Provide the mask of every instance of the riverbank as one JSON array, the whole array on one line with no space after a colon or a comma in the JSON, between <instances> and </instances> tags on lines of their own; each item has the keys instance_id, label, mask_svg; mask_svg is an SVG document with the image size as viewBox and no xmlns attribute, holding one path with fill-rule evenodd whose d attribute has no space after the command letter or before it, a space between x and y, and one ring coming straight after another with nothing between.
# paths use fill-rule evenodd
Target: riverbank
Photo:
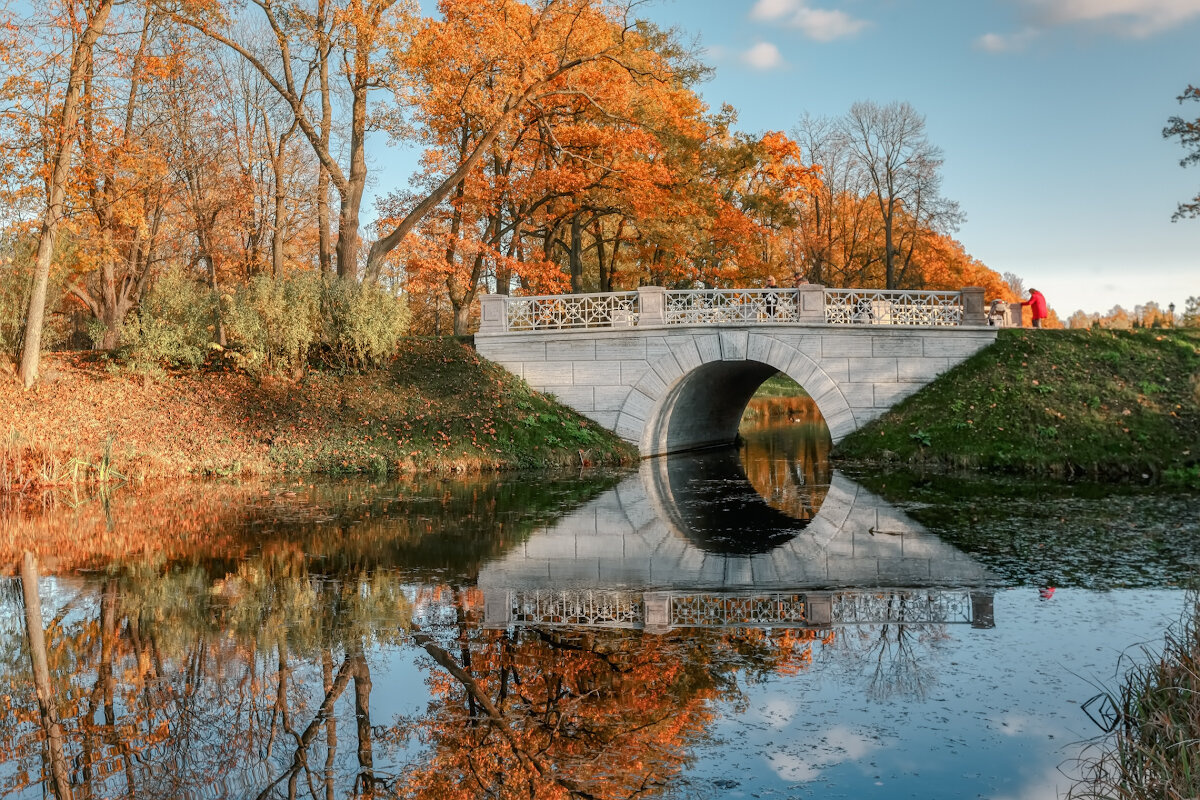
<instances>
[{"instance_id":1,"label":"riverbank","mask_svg":"<svg viewBox=\"0 0 1200 800\"><path fill-rule=\"evenodd\" d=\"M313 371L297 381L259 377L226 368L176 372L152 381L110 370L108 361L90 353L47 354L41 381L30 391L23 390L9 371L0 376L0 404L7 418L0 431L0 490L25 490L83 480L142 479L199 475L261 475L366 473L385 474L466 472L622 463L637 457L633 449L596 424L539 394L456 339L407 339L389 369L356 375Z\"/></svg>"},{"instance_id":2,"label":"riverbank","mask_svg":"<svg viewBox=\"0 0 1200 800\"><path fill-rule=\"evenodd\" d=\"M911 466L987 470L1066 477L1082 476L1158 479L1200 486L1200 331L1190 330L1003 330L993 344L838 444L834 457L870 465L903 463Z\"/></svg>"}]
</instances>

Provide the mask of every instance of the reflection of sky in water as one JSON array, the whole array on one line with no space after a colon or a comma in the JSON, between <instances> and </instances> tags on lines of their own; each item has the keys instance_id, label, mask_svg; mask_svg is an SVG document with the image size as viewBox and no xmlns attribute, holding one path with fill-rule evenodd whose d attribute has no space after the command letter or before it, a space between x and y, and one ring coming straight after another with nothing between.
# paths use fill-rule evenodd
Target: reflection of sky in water
<instances>
[{"instance_id":1,"label":"reflection of sky in water","mask_svg":"<svg viewBox=\"0 0 1200 800\"><path fill-rule=\"evenodd\" d=\"M1102 688L1116 688L1118 663L1123 652L1140 658L1139 645L1160 648L1163 631L1184 609L1183 591L1118 591L1103 593L1061 589L1051 602L1041 602L1032 587L1000 592L995 598L997 627L986 630L947 625L945 638L920 644L918 654L932 680L924 699L895 695L877 701L868 698L867 688L874 665L837 644L814 648L814 664L801 674L744 686L746 711L722 708L712 732L717 742L699 749L697 763L677 795L683 797L831 797L1014 798L1051 800L1071 785L1059 768L1069 773L1079 743L1101 734L1080 708ZM838 636L853 636L853 630L841 628Z\"/></svg>"}]
</instances>

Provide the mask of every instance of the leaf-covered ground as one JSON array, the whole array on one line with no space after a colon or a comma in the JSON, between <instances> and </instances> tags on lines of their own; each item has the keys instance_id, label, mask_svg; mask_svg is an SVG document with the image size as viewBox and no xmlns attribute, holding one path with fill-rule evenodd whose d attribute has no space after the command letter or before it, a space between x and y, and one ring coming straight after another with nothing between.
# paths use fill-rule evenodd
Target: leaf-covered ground
<instances>
[{"instance_id":1,"label":"leaf-covered ground","mask_svg":"<svg viewBox=\"0 0 1200 800\"><path fill-rule=\"evenodd\" d=\"M111 371L104 360L88 354L47 355L40 380L31 391L22 389L10 372L0 376L1 435L0 488L67 482L75 475L109 468L130 479L198 474L391 473L468 471L616 462L633 457L630 449L595 424L538 393L454 339L408 339L389 370L361 375L314 371L298 381L257 377L227 369L180 372L150 382Z\"/></svg>"},{"instance_id":2,"label":"leaf-covered ground","mask_svg":"<svg viewBox=\"0 0 1200 800\"><path fill-rule=\"evenodd\" d=\"M993 344L839 444L837 454L848 459L871 462L901 462L1065 475L1143 475L1195 481L1200 473L1200 331L1190 330L1004 330Z\"/></svg>"}]
</instances>

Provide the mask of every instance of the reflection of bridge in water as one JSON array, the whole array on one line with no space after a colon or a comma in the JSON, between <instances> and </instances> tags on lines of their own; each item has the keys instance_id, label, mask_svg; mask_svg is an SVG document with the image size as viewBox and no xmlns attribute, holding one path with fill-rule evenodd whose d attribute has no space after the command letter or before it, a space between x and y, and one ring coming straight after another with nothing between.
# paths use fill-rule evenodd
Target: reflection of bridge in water
<instances>
[{"instance_id":1,"label":"reflection of bridge in water","mask_svg":"<svg viewBox=\"0 0 1200 800\"><path fill-rule=\"evenodd\" d=\"M819 627L871 623L968 623L981 628L992 625L992 589L998 580L980 564L934 535L890 504L836 472L814 518L798 520L768 506L746 481L733 450L645 461L637 474L543 530L504 557L484 565L478 580L485 599L485 623L491 626L526 625L601 626L663 630L675 627Z\"/></svg>"}]
</instances>

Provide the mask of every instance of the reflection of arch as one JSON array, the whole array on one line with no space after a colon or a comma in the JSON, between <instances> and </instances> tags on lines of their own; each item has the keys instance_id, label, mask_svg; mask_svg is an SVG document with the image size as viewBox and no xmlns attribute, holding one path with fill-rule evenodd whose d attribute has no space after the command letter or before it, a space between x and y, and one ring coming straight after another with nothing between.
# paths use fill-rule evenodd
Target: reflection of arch
<instances>
[{"instance_id":1,"label":"reflection of arch","mask_svg":"<svg viewBox=\"0 0 1200 800\"><path fill-rule=\"evenodd\" d=\"M640 430L640 452L657 455L729 443L735 440L739 420L750 398L762 382L777 372L782 372L799 384L813 399L824 418L834 443L856 428L850 406L835 380L807 355L791 345L772 337L739 330L709 334L698 334L676 344L651 362L649 371L625 399L617 419L616 430Z\"/></svg>"},{"instance_id":2,"label":"reflection of arch","mask_svg":"<svg viewBox=\"0 0 1200 800\"><path fill-rule=\"evenodd\" d=\"M749 555L768 552L790 541L810 520L793 518L768 504L746 477L737 449L729 447L682 455L671 459L671 469L652 469L664 466L664 459L655 459L647 473L658 484L653 494L660 499L659 512L676 533L706 552L729 555Z\"/></svg>"},{"instance_id":3,"label":"reflection of arch","mask_svg":"<svg viewBox=\"0 0 1200 800\"><path fill-rule=\"evenodd\" d=\"M548 590L589 588L661 590L674 589L735 591L807 588L967 586L990 585L995 579L980 564L932 534L897 509L835 471L818 514L803 527L791 526L791 538L768 552L724 554L700 547L676 524L686 516L687 493L673 494L670 472L689 457L650 459L618 486L529 537L522 546L480 568L479 586Z\"/></svg>"}]
</instances>

